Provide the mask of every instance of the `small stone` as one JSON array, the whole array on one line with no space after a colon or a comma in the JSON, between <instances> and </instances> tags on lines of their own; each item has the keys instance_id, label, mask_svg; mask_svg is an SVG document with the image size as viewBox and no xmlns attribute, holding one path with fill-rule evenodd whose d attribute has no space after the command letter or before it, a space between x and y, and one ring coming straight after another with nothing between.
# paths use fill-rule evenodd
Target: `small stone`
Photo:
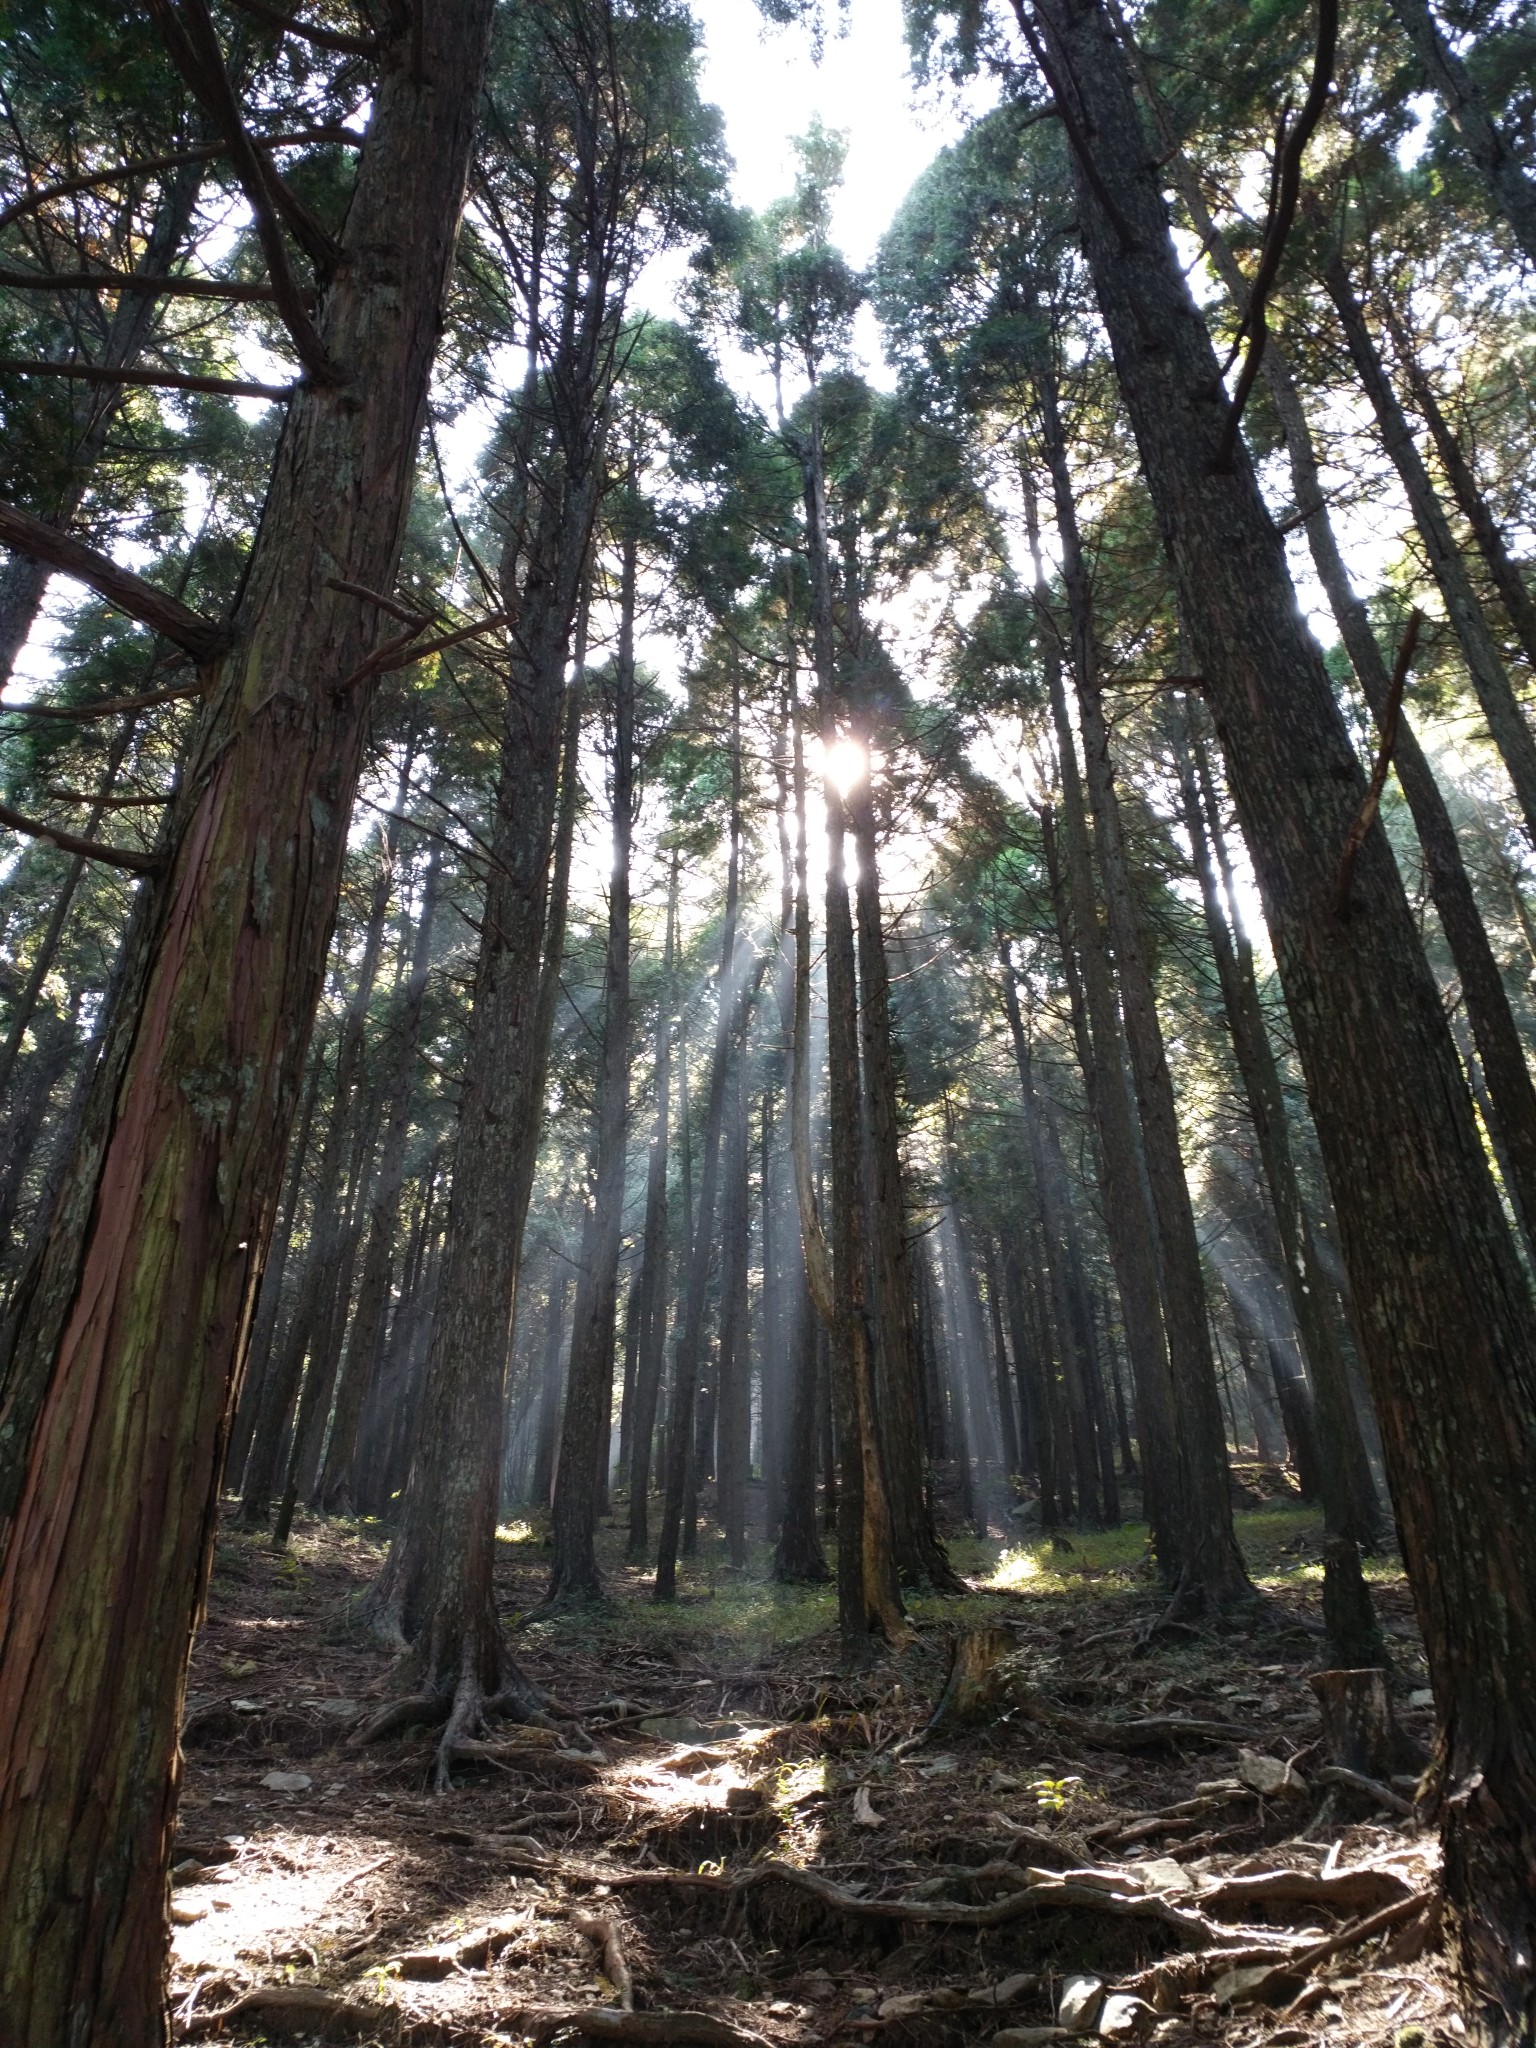
<instances>
[{"instance_id":1,"label":"small stone","mask_svg":"<svg viewBox=\"0 0 1536 2048\"><path fill-rule=\"evenodd\" d=\"M1238 1774L1245 1785L1265 1796L1303 1796L1308 1790L1306 1782L1288 1761L1243 1748L1239 1751Z\"/></svg>"},{"instance_id":2,"label":"small stone","mask_svg":"<svg viewBox=\"0 0 1536 2048\"><path fill-rule=\"evenodd\" d=\"M297 1793L309 1790L313 1782L309 1776L299 1772L271 1771L260 1780L264 1787L272 1791Z\"/></svg>"},{"instance_id":3,"label":"small stone","mask_svg":"<svg viewBox=\"0 0 1536 2048\"><path fill-rule=\"evenodd\" d=\"M1419 1688L1410 1692L1407 1703L1410 1708L1430 1708L1434 1706L1434 1694L1431 1688Z\"/></svg>"},{"instance_id":4,"label":"small stone","mask_svg":"<svg viewBox=\"0 0 1536 2048\"><path fill-rule=\"evenodd\" d=\"M1137 1874L1147 1890L1166 1892L1191 1888L1191 1878L1185 1867L1171 1857L1148 1857L1137 1865Z\"/></svg>"},{"instance_id":5,"label":"small stone","mask_svg":"<svg viewBox=\"0 0 1536 2048\"><path fill-rule=\"evenodd\" d=\"M1273 1965L1259 1965L1235 1968L1219 1977L1212 1987L1212 1994L1217 2005L1228 2005L1244 1998L1246 1994L1272 1973Z\"/></svg>"},{"instance_id":6,"label":"small stone","mask_svg":"<svg viewBox=\"0 0 1536 2048\"><path fill-rule=\"evenodd\" d=\"M247 1715L254 1715L264 1711L265 1704L261 1699L237 1698L230 1701L231 1708L238 1714Z\"/></svg>"},{"instance_id":7,"label":"small stone","mask_svg":"<svg viewBox=\"0 0 1536 2048\"><path fill-rule=\"evenodd\" d=\"M1100 2038L1115 2041L1139 2041L1145 2038L1157 2018L1154 2009L1144 2001L1130 1994L1115 1994L1106 1998L1100 2013L1096 2032Z\"/></svg>"},{"instance_id":8,"label":"small stone","mask_svg":"<svg viewBox=\"0 0 1536 2048\"><path fill-rule=\"evenodd\" d=\"M1037 1985L1038 1975L1032 1972L1014 1972L995 1984L975 1987L967 1994L970 2005L990 2008L1009 2004Z\"/></svg>"},{"instance_id":9,"label":"small stone","mask_svg":"<svg viewBox=\"0 0 1536 2048\"><path fill-rule=\"evenodd\" d=\"M1104 2000L1105 1987L1102 1980L1087 1974L1074 1974L1065 1979L1057 2013L1058 2025L1070 2033L1083 2034L1092 2032Z\"/></svg>"},{"instance_id":10,"label":"small stone","mask_svg":"<svg viewBox=\"0 0 1536 2048\"><path fill-rule=\"evenodd\" d=\"M930 1779L955 1773L959 1767L959 1758L949 1754L942 1754L931 1759L926 1765L919 1768L918 1775L926 1779Z\"/></svg>"}]
</instances>

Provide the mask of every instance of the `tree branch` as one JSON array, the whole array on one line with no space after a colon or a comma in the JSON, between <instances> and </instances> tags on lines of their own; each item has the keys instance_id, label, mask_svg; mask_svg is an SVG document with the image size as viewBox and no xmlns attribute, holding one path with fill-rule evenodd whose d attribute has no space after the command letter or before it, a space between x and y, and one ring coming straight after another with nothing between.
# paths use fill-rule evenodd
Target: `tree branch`
<instances>
[{"instance_id":1,"label":"tree branch","mask_svg":"<svg viewBox=\"0 0 1536 2048\"><path fill-rule=\"evenodd\" d=\"M33 703L12 704L0 700L0 714L83 722L140 711L174 701L200 697L203 693L198 685L186 685L123 698L110 699L84 706L61 706Z\"/></svg>"},{"instance_id":2,"label":"tree branch","mask_svg":"<svg viewBox=\"0 0 1536 2048\"><path fill-rule=\"evenodd\" d=\"M69 197L92 188L214 159L227 153L224 142L217 142L162 156L125 161L102 170L81 174L37 189L19 198L0 211L0 230L56 199ZM250 137L257 149L292 147L334 141L357 147L365 138L346 127L328 125L270 136Z\"/></svg>"},{"instance_id":3,"label":"tree branch","mask_svg":"<svg viewBox=\"0 0 1536 2048\"><path fill-rule=\"evenodd\" d=\"M215 657L227 643L225 630L63 531L10 505L0 504L0 543L82 583L126 615L146 625L203 663Z\"/></svg>"},{"instance_id":4,"label":"tree branch","mask_svg":"<svg viewBox=\"0 0 1536 2048\"><path fill-rule=\"evenodd\" d=\"M269 26L298 36L318 47L346 54L369 56L377 54L379 47L378 39L359 35L351 35L304 22L263 4L261 0L233 0L238 9Z\"/></svg>"},{"instance_id":5,"label":"tree branch","mask_svg":"<svg viewBox=\"0 0 1536 2048\"><path fill-rule=\"evenodd\" d=\"M17 290L107 290L145 295L208 298L232 303L269 302L275 297L272 286L211 278L180 276L157 277L149 274L111 271L87 271L50 273L0 269L0 287Z\"/></svg>"},{"instance_id":6,"label":"tree branch","mask_svg":"<svg viewBox=\"0 0 1536 2048\"><path fill-rule=\"evenodd\" d=\"M222 131L230 159L252 211L277 306L303 364L317 383L332 384L343 381L310 317L290 262L278 215L280 205L292 228L316 263L334 263L340 251L327 238L316 248L313 224L303 210L284 206L285 188L272 166L262 158L244 124L205 0L149 0L148 5L179 72Z\"/></svg>"},{"instance_id":7,"label":"tree branch","mask_svg":"<svg viewBox=\"0 0 1536 2048\"><path fill-rule=\"evenodd\" d=\"M1378 752L1365 797L1345 841L1335 893L1334 914L1343 920L1349 916L1352 878L1360 850L1378 808L1397 735L1401 705L1422 622L1422 613L1416 608L1411 612L1401 643L1381 721Z\"/></svg>"},{"instance_id":8,"label":"tree branch","mask_svg":"<svg viewBox=\"0 0 1536 2048\"><path fill-rule=\"evenodd\" d=\"M0 825L19 833L51 842L67 853L124 869L137 874L157 873L162 863L154 856L88 839L28 817L0 802Z\"/></svg>"},{"instance_id":9,"label":"tree branch","mask_svg":"<svg viewBox=\"0 0 1536 2048\"><path fill-rule=\"evenodd\" d=\"M1256 380L1267 338L1266 303L1275 281L1300 199L1302 161L1306 147L1326 107L1335 64L1340 0L1318 0L1318 28L1313 70L1307 98L1299 116L1280 148L1275 197L1266 231L1260 262L1250 290L1240 332L1247 331L1249 342L1213 466L1218 473L1231 469L1243 412Z\"/></svg>"},{"instance_id":10,"label":"tree branch","mask_svg":"<svg viewBox=\"0 0 1536 2048\"><path fill-rule=\"evenodd\" d=\"M183 390L280 402L288 400L299 386L295 384L276 386L248 380L230 379L169 371L104 366L83 362L57 363L44 359L0 357L0 373L51 376L112 385Z\"/></svg>"}]
</instances>

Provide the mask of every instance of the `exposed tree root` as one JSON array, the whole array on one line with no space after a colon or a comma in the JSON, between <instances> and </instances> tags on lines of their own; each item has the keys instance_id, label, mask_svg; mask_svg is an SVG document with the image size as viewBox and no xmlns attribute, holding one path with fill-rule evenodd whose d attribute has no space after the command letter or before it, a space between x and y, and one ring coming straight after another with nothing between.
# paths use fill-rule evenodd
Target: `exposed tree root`
<instances>
[{"instance_id":1,"label":"exposed tree root","mask_svg":"<svg viewBox=\"0 0 1536 2048\"><path fill-rule=\"evenodd\" d=\"M615 1918L572 1914L572 1926L600 1948L604 1973L618 1994L621 2008L626 2012L634 2011L633 1979L624 1953L620 1927Z\"/></svg>"},{"instance_id":2,"label":"exposed tree root","mask_svg":"<svg viewBox=\"0 0 1536 2048\"><path fill-rule=\"evenodd\" d=\"M575 2007L571 2008L525 2008L515 2015L518 2024L529 2040L540 2044L565 2031L592 2039L661 2044L698 2044L698 2048L770 2048L763 2036L738 2029L703 2013L663 2011L637 2012L616 2008Z\"/></svg>"},{"instance_id":3,"label":"exposed tree root","mask_svg":"<svg viewBox=\"0 0 1536 2048\"><path fill-rule=\"evenodd\" d=\"M1387 1810L1406 1817L1414 1815L1413 1803L1391 1788L1364 1774L1340 1765L1326 1765L1311 1773L1318 1782L1351 1790L1370 1799Z\"/></svg>"},{"instance_id":4,"label":"exposed tree root","mask_svg":"<svg viewBox=\"0 0 1536 2048\"><path fill-rule=\"evenodd\" d=\"M359 1747L384 1738L403 1728L414 1726L430 1727L438 1725L448 1717L452 1702L444 1694L427 1692L387 1703L354 1730L347 1740L347 1747Z\"/></svg>"},{"instance_id":5,"label":"exposed tree root","mask_svg":"<svg viewBox=\"0 0 1536 2048\"><path fill-rule=\"evenodd\" d=\"M314 1986L276 1985L253 1988L226 2005L193 2016L177 2025L178 2039L198 2039L215 2032L237 2017L250 2015L314 2027L335 2027L350 2032L378 2031L381 2021L393 2011L389 2005L357 2003Z\"/></svg>"},{"instance_id":6,"label":"exposed tree root","mask_svg":"<svg viewBox=\"0 0 1536 2048\"><path fill-rule=\"evenodd\" d=\"M1411 1890L1407 1897L1400 1898L1323 1939L1309 1942L1294 1935L1283 1945L1271 1930L1265 1938L1239 1948L1208 1948L1192 1954L1170 1957L1118 1985L1121 1991L1146 1998L1161 2010L1167 2010L1172 2000L1200 1989L1220 1974L1243 1968L1264 1968L1264 1974L1245 1985L1237 1995L1244 2001L1270 2002L1276 1994L1288 1992L1319 1963L1435 1908L1437 1894Z\"/></svg>"}]
</instances>

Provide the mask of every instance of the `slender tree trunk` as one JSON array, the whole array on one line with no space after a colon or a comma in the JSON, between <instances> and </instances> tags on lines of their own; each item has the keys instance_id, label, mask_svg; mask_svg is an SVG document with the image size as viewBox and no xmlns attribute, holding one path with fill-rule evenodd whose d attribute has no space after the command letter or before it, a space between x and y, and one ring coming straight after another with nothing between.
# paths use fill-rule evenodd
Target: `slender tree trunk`
<instances>
[{"instance_id":1,"label":"slender tree trunk","mask_svg":"<svg viewBox=\"0 0 1536 2048\"><path fill-rule=\"evenodd\" d=\"M1506 1182L1513 1202L1530 1227L1536 1227L1536 1094L1505 984L1482 920L1449 809L1405 709L1400 707L1392 762L1419 836L1430 891L1461 985L1469 1023L1480 1054L1510 1171ZM1352 666L1380 731L1391 693L1390 675L1364 604L1354 590L1332 526L1303 401L1283 351L1272 335L1263 354L1263 373L1285 435L1295 500L1302 511L1312 558ZM1188 164L1176 154L1172 161L1177 187L1236 307L1246 308L1248 290L1235 257L1212 219Z\"/></svg>"},{"instance_id":2,"label":"slender tree trunk","mask_svg":"<svg viewBox=\"0 0 1536 2048\"><path fill-rule=\"evenodd\" d=\"M387 1123L379 1167L369 1194L368 1232L359 1291L337 1393L335 1413L320 1481L320 1504L329 1514L344 1512L351 1500L351 1472L362 1408L376 1367L383 1328L411 1124L421 1025L429 979L440 884L440 851L435 843L427 867L402 1009L395 1027L393 1072L388 1087Z\"/></svg>"},{"instance_id":3,"label":"slender tree trunk","mask_svg":"<svg viewBox=\"0 0 1536 2048\"><path fill-rule=\"evenodd\" d=\"M1536 2023L1536 1765L1528 1732L1536 1722L1536 1519L1530 1510L1530 1444L1536 1437L1536 1312L1481 1149L1466 1085L1384 831L1374 824L1361 845L1346 916L1338 912L1339 859L1366 791L1325 671L1297 610L1282 548L1240 438L1230 468L1218 468L1227 410L1216 357L1173 248L1156 165L1137 116L1126 60L1101 0L1034 0L1027 10L1079 100L1093 159L1074 158L1074 183L1083 242L1203 685L1227 758L1239 814L1259 882L1337 1211L1343 1256L1442 1722L1440 1748L1446 1892L1459 1961L1476 1994L1475 2029L1486 2041L1526 2041Z\"/></svg>"},{"instance_id":4,"label":"slender tree trunk","mask_svg":"<svg viewBox=\"0 0 1536 2048\"><path fill-rule=\"evenodd\" d=\"M716 1017L714 1051L707 1092L701 1184L689 1249L682 1327L677 1342L669 1416L665 1500L654 1596L659 1603L676 1600L676 1562L682 1537L690 1465L694 1454L695 1418L718 1194L720 1150L734 1021L741 998L737 937L740 892L742 776L739 679L733 679L732 782L728 876L720 961L716 979Z\"/></svg>"},{"instance_id":5,"label":"slender tree trunk","mask_svg":"<svg viewBox=\"0 0 1536 2048\"><path fill-rule=\"evenodd\" d=\"M541 495L536 529L522 558L515 529L503 553L504 602L517 623L510 653L506 708L478 962L465 1052L446 1240L410 1473L390 1554L363 1608L382 1636L406 1646L422 1691L451 1702L438 1762L438 1783L446 1787L454 1747L495 1711L525 1715L539 1704L507 1650L495 1608L493 1574L506 1388L523 1231L538 1150L557 961L549 918L557 801L569 693L582 685L564 680L583 588L600 476L601 415L564 452L555 478Z\"/></svg>"},{"instance_id":6,"label":"slender tree trunk","mask_svg":"<svg viewBox=\"0 0 1536 2048\"><path fill-rule=\"evenodd\" d=\"M532 1485L533 1504L548 1507L552 1493L563 1377L562 1369L566 1307L571 1278L558 1257L549 1282L539 1399L539 1415Z\"/></svg>"},{"instance_id":7,"label":"slender tree trunk","mask_svg":"<svg viewBox=\"0 0 1536 2048\"><path fill-rule=\"evenodd\" d=\"M1321 277L1337 313L1352 360L1376 418L1382 443L1399 477L1490 734L1507 771L1529 837L1536 843L1536 737L1517 699L1443 507L1418 448L1340 254L1334 250L1324 265Z\"/></svg>"},{"instance_id":8,"label":"slender tree trunk","mask_svg":"<svg viewBox=\"0 0 1536 2048\"><path fill-rule=\"evenodd\" d=\"M613 858L610 878L596 1170L591 1222L577 1294L553 1516L554 1555L545 1606L596 1599L603 1591L594 1548L599 1496L606 1488L606 1435L603 1425L611 1406L617 1290L627 1159L630 1043L630 863L635 801L635 619L638 542L632 530L622 541L619 639L615 671L610 779Z\"/></svg>"},{"instance_id":9,"label":"slender tree trunk","mask_svg":"<svg viewBox=\"0 0 1536 2048\"><path fill-rule=\"evenodd\" d=\"M732 1564L741 1569L746 1565L746 1491L750 1473L750 1370L748 1322L749 1202L749 1128L744 1046L738 1044L733 1058L727 1118L721 1251L721 1292L716 1439L717 1519L728 1540Z\"/></svg>"},{"instance_id":10,"label":"slender tree trunk","mask_svg":"<svg viewBox=\"0 0 1536 2048\"><path fill-rule=\"evenodd\" d=\"M1492 120L1466 68L1448 46L1427 0L1391 0L1392 7L1424 66L1430 86L1444 106L1496 212L1506 220L1527 260L1536 264L1536 183L1520 162L1518 155Z\"/></svg>"},{"instance_id":11,"label":"slender tree trunk","mask_svg":"<svg viewBox=\"0 0 1536 2048\"><path fill-rule=\"evenodd\" d=\"M677 996L676 979L677 914L680 855L674 847L669 874L661 990L658 1003L653 1082L657 1107L648 1167L635 1390L635 1414L632 1422L627 1556L630 1562L642 1562L648 1551L648 1504L657 1413L665 1351L668 1266L668 1167L672 1037Z\"/></svg>"},{"instance_id":12,"label":"slender tree trunk","mask_svg":"<svg viewBox=\"0 0 1536 2048\"><path fill-rule=\"evenodd\" d=\"M1177 1606L1218 1609L1255 1597L1232 1525L1230 1487L1196 1227L1179 1143L1177 1113L1156 1000L1128 869L1101 689L1090 580L1084 556L1053 369L1040 379L1040 398L1072 630L1073 672L1099 863L1123 1003L1124 1020L1162 1262L1163 1304L1177 1433L1178 1513L1181 1529Z\"/></svg>"},{"instance_id":13,"label":"slender tree trunk","mask_svg":"<svg viewBox=\"0 0 1536 2048\"><path fill-rule=\"evenodd\" d=\"M1298 1332L1318 1407L1321 1437L1318 1482L1329 1533L1348 1540L1349 1547L1330 1551L1330 1567L1351 1572L1356 1609L1369 1610L1370 1597L1359 1570L1358 1549L1376 1549L1379 1509L1349 1386L1344 1358L1329 1313L1329 1292L1297 1178L1279 1072L1266 1029L1246 933L1229 925L1222 903L1207 816L1219 831L1207 770L1198 781L1188 739L1200 741L1188 711L1189 735L1169 719L1196 873L1234 1051L1258 1145L1278 1237L1287 1301ZM1294 1405L1307 1400L1305 1381L1292 1388L1293 1375L1286 1368L1284 1388L1276 1378L1283 1409L1292 1402L1288 1431L1294 1445L1305 1422Z\"/></svg>"},{"instance_id":14,"label":"slender tree trunk","mask_svg":"<svg viewBox=\"0 0 1536 2048\"><path fill-rule=\"evenodd\" d=\"M1010 1378L1010 1365L1005 1338L996 1243L988 1232L983 1239L983 1269L998 1402L1002 1428L1003 1450L1007 1475L1017 1475L1021 1469L1020 1435Z\"/></svg>"},{"instance_id":15,"label":"slender tree trunk","mask_svg":"<svg viewBox=\"0 0 1536 2048\"><path fill-rule=\"evenodd\" d=\"M1096 901L1088 822L1076 745L1063 684L1062 652L1048 611L1033 480L1026 468L1022 473L1029 541L1035 569L1035 602L1042 627L1043 655L1062 785L1062 818L1069 900L1091 1050L1084 1067L1085 1087L1099 1140L1106 1235L1125 1322L1141 1440L1144 1507L1160 1572L1168 1585L1176 1584L1181 1567L1183 1531L1176 1513L1177 1469L1173 1388L1163 1321L1155 1224L1145 1186L1135 1104L1128 1085L1113 968ZM1042 824L1048 858L1053 851L1052 820L1045 814ZM1071 984L1071 947L1063 935L1063 962Z\"/></svg>"},{"instance_id":16,"label":"slender tree trunk","mask_svg":"<svg viewBox=\"0 0 1536 2048\"><path fill-rule=\"evenodd\" d=\"M378 642L378 610L334 586L339 579L386 592L394 583L476 111L491 6L422 0L414 35L388 36L343 236L344 262L321 294L315 323L341 381L301 383L290 403L261 529L176 804L82 1130L0 1392L5 1425L0 1508L0 1893L9 1901L0 1944L9 2023L23 2040L144 2047L165 2037L166 1892L186 1663L211 1551L227 1422L279 1190L326 953L368 724L365 664Z\"/></svg>"}]
</instances>

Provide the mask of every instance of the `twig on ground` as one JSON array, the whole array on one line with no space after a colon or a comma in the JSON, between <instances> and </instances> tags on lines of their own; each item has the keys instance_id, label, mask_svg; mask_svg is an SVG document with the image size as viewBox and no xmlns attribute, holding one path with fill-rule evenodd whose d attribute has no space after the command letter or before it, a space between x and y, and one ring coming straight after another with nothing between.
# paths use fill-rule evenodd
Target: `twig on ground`
<instances>
[{"instance_id":1,"label":"twig on ground","mask_svg":"<svg viewBox=\"0 0 1536 2048\"><path fill-rule=\"evenodd\" d=\"M1377 1780L1341 1765L1326 1765L1316 1770L1313 1775L1318 1782L1342 1787L1368 1797L1388 1810L1406 1817L1411 1817L1415 1811L1412 1802Z\"/></svg>"}]
</instances>

